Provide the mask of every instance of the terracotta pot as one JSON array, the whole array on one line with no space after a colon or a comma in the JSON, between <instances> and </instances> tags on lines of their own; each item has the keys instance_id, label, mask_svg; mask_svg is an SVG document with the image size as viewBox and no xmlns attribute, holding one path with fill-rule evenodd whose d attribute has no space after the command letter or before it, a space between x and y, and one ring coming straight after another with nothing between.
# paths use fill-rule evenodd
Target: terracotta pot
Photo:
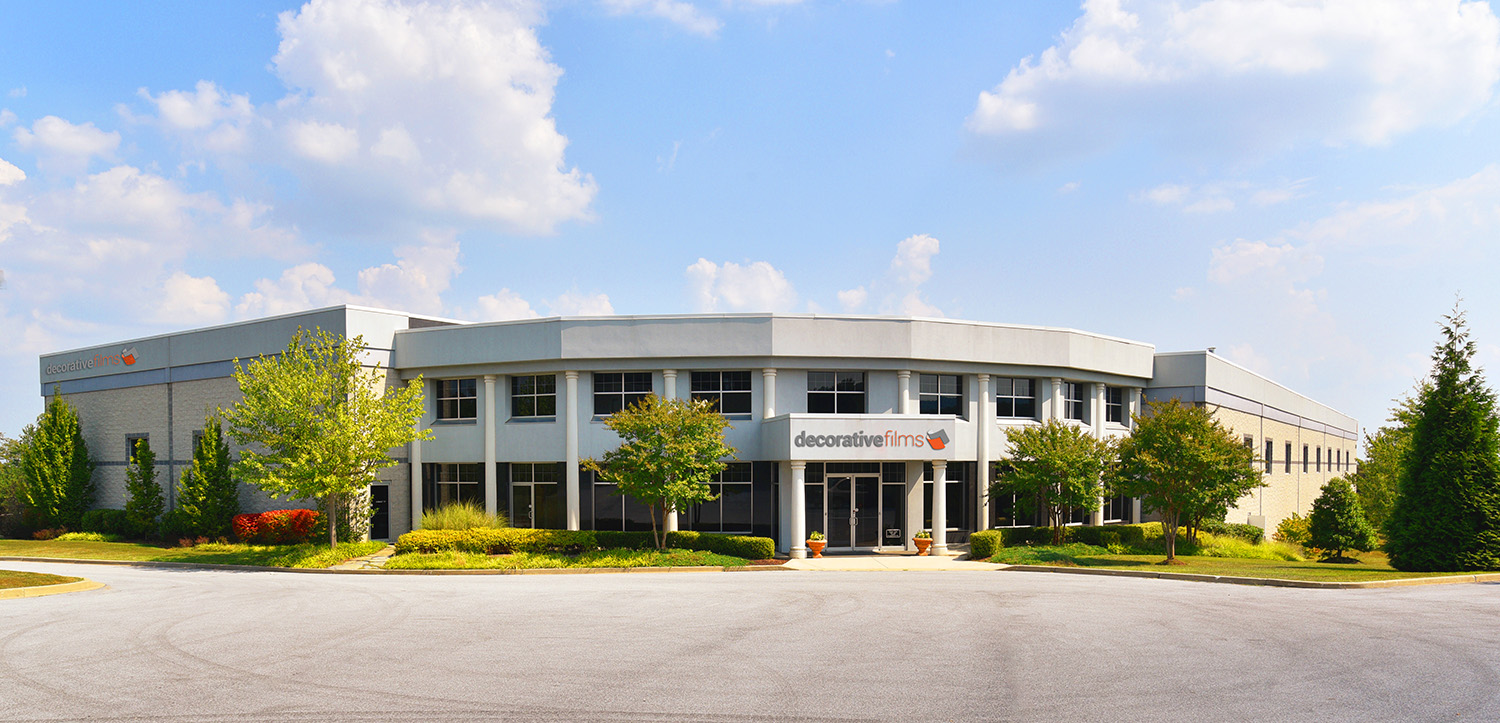
<instances>
[{"instance_id":1,"label":"terracotta pot","mask_svg":"<svg viewBox=\"0 0 1500 723\"><path fill-rule=\"evenodd\" d=\"M932 544L932 538L912 538L918 550L918 556L928 556L930 547Z\"/></svg>"},{"instance_id":2,"label":"terracotta pot","mask_svg":"<svg viewBox=\"0 0 1500 723\"><path fill-rule=\"evenodd\" d=\"M807 543L808 548L813 551L813 558L822 558L822 552L825 548L827 544L827 540L808 540Z\"/></svg>"}]
</instances>

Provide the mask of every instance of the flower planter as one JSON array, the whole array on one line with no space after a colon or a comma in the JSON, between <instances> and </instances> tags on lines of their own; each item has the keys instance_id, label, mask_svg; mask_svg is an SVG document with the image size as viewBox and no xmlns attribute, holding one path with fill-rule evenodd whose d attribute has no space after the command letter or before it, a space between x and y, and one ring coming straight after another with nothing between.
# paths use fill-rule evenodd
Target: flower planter
<instances>
[{"instance_id":1,"label":"flower planter","mask_svg":"<svg viewBox=\"0 0 1500 723\"><path fill-rule=\"evenodd\" d=\"M827 544L827 540L808 540L806 544L813 553L812 558L821 558L823 550L824 550Z\"/></svg>"},{"instance_id":2,"label":"flower planter","mask_svg":"<svg viewBox=\"0 0 1500 723\"><path fill-rule=\"evenodd\" d=\"M932 538L913 538L913 541L917 547L919 556L928 556L932 542Z\"/></svg>"}]
</instances>

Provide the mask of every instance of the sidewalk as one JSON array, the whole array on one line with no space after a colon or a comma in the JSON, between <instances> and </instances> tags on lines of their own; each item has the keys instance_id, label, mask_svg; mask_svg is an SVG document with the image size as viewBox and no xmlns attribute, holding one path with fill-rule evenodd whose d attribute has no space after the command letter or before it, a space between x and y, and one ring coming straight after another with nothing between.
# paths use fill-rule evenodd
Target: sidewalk
<instances>
[{"instance_id":1,"label":"sidewalk","mask_svg":"<svg viewBox=\"0 0 1500 723\"><path fill-rule=\"evenodd\" d=\"M927 556L888 554L860 555L841 555L826 555L821 558L793 559L782 565L783 569L798 570L831 571L990 571L1003 569L1005 565L963 559L953 556Z\"/></svg>"},{"instance_id":2,"label":"sidewalk","mask_svg":"<svg viewBox=\"0 0 1500 723\"><path fill-rule=\"evenodd\" d=\"M388 545L384 548L370 555L351 559L345 562L333 566L328 569L339 570L376 570L383 569L385 564L395 553L394 545Z\"/></svg>"}]
</instances>

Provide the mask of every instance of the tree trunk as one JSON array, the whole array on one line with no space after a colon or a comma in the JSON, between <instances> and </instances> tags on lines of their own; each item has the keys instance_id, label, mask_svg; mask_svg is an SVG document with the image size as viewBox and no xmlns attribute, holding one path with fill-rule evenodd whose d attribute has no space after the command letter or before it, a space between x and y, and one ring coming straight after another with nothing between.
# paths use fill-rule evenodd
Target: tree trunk
<instances>
[{"instance_id":1,"label":"tree trunk","mask_svg":"<svg viewBox=\"0 0 1500 723\"><path fill-rule=\"evenodd\" d=\"M1167 560L1171 561L1175 560L1175 543L1177 531L1177 516L1164 514L1162 523L1166 548Z\"/></svg>"},{"instance_id":2,"label":"tree trunk","mask_svg":"<svg viewBox=\"0 0 1500 723\"><path fill-rule=\"evenodd\" d=\"M661 550L663 534L659 532L658 517L661 517L664 526L664 512L658 514L662 507L661 503L657 503L649 506L651 514L653 540L657 550Z\"/></svg>"},{"instance_id":3,"label":"tree trunk","mask_svg":"<svg viewBox=\"0 0 1500 723\"><path fill-rule=\"evenodd\" d=\"M328 513L328 523L330 535L330 543L331 549L336 549L337 545L337 518L338 503L339 499L337 494L329 494L326 506Z\"/></svg>"}]
</instances>

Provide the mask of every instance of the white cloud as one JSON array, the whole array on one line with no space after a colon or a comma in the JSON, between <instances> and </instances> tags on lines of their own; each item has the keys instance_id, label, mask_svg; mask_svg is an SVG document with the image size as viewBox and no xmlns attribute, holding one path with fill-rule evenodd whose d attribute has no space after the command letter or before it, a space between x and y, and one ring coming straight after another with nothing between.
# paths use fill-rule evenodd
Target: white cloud
<instances>
[{"instance_id":1,"label":"white cloud","mask_svg":"<svg viewBox=\"0 0 1500 723\"><path fill-rule=\"evenodd\" d=\"M424 234L423 243L418 246L407 246L396 249L397 264L386 264L361 270L357 276L362 304L430 314L442 314L444 309L441 294L448 289L451 279L462 269L459 264L460 250L453 232L428 232Z\"/></svg>"},{"instance_id":2,"label":"white cloud","mask_svg":"<svg viewBox=\"0 0 1500 723\"><path fill-rule=\"evenodd\" d=\"M46 170L62 173L74 173L84 171L92 157L110 157L119 145L122 136L116 131L105 132L99 129L91 122L76 125L56 116L47 116L35 121L30 129L22 127L15 130L13 136L18 146L24 150L35 151L39 158L38 166Z\"/></svg>"},{"instance_id":3,"label":"white cloud","mask_svg":"<svg viewBox=\"0 0 1500 723\"><path fill-rule=\"evenodd\" d=\"M12 98L25 98L28 92L26 86L22 86L8 90L8 96Z\"/></svg>"},{"instance_id":4,"label":"white cloud","mask_svg":"<svg viewBox=\"0 0 1500 723\"><path fill-rule=\"evenodd\" d=\"M321 264L309 262L286 269L278 280L261 279L254 284L255 291L244 294L235 308L236 314L240 319L289 313L308 309L341 304L353 303L353 295L335 286L335 277L333 271Z\"/></svg>"},{"instance_id":5,"label":"white cloud","mask_svg":"<svg viewBox=\"0 0 1500 723\"><path fill-rule=\"evenodd\" d=\"M606 294L602 293L584 294L575 290L570 290L546 302L549 316L600 316L613 315L615 312Z\"/></svg>"},{"instance_id":6,"label":"white cloud","mask_svg":"<svg viewBox=\"0 0 1500 723\"><path fill-rule=\"evenodd\" d=\"M152 104L156 110L158 125L168 132L191 141L190 145L215 153L242 153L250 150L250 135L254 126L261 122L248 95L228 93L211 81L199 81L193 91L170 90L154 96L144 87L137 94ZM150 122L150 118L138 118L122 105L120 112L127 120L135 122Z\"/></svg>"},{"instance_id":7,"label":"white cloud","mask_svg":"<svg viewBox=\"0 0 1500 723\"><path fill-rule=\"evenodd\" d=\"M1202 214L1232 211L1236 206L1233 200L1221 197L1209 197L1187 205L1183 209L1183 213L1195 213Z\"/></svg>"},{"instance_id":8,"label":"white cloud","mask_svg":"<svg viewBox=\"0 0 1500 723\"><path fill-rule=\"evenodd\" d=\"M26 179L26 174L19 168L3 159L0 159L0 186L8 186L16 184Z\"/></svg>"},{"instance_id":9,"label":"white cloud","mask_svg":"<svg viewBox=\"0 0 1500 723\"><path fill-rule=\"evenodd\" d=\"M943 312L923 297L922 286L932 278L932 260L939 254L939 240L927 234L916 234L899 242L890 265L881 278L867 284L836 292L841 309L847 313L859 312L869 300L870 288L884 291L877 312L884 314L941 317Z\"/></svg>"},{"instance_id":10,"label":"white cloud","mask_svg":"<svg viewBox=\"0 0 1500 723\"><path fill-rule=\"evenodd\" d=\"M507 288L503 288L498 292L491 295L481 296L478 300L478 316L480 321L492 321L535 318L539 315L526 300L516 293Z\"/></svg>"},{"instance_id":11,"label":"white cloud","mask_svg":"<svg viewBox=\"0 0 1500 723\"><path fill-rule=\"evenodd\" d=\"M1264 241L1238 241L1213 249L1208 275L1211 280L1221 284L1229 283L1245 277L1254 276L1282 281L1299 281L1308 279L1321 272L1324 259L1315 253L1289 244L1270 244Z\"/></svg>"},{"instance_id":12,"label":"white cloud","mask_svg":"<svg viewBox=\"0 0 1500 723\"><path fill-rule=\"evenodd\" d=\"M1165 184L1149 190L1142 195L1145 199L1158 204L1174 204L1181 203L1187 196L1191 189L1187 186L1172 184Z\"/></svg>"},{"instance_id":13,"label":"white cloud","mask_svg":"<svg viewBox=\"0 0 1500 723\"><path fill-rule=\"evenodd\" d=\"M304 157L328 164L336 164L351 158L359 149L358 131L354 128L346 127L337 123L326 123L314 121L293 121L288 127L290 145L296 152Z\"/></svg>"},{"instance_id":14,"label":"white cloud","mask_svg":"<svg viewBox=\"0 0 1500 723\"><path fill-rule=\"evenodd\" d=\"M8 127L17 120L17 116L11 111L7 109L0 109L0 128Z\"/></svg>"},{"instance_id":15,"label":"white cloud","mask_svg":"<svg viewBox=\"0 0 1500 723\"><path fill-rule=\"evenodd\" d=\"M1057 194L1062 195L1071 194L1079 189L1082 183L1078 181L1072 181L1064 184L1057 189Z\"/></svg>"},{"instance_id":16,"label":"white cloud","mask_svg":"<svg viewBox=\"0 0 1500 723\"><path fill-rule=\"evenodd\" d=\"M1134 194L1132 199L1165 206L1179 206L1183 213L1216 213L1233 211L1242 203L1247 202L1256 207L1270 206L1306 196L1305 188L1311 179L1301 179L1294 181L1276 181L1265 185L1244 181L1221 181L1196 186L1168 183Z\"/></svg>"},{"instance_id":17,"label":"white cloud","mask_svg":"<svg viewBox=\"0 0 1500 723\"><path fill-rule=\"evenodd\" d=\"M788 311L797 304L797 295L792 285L781 271L763 260L742 265L731 262L720 264L701 258L685 270L696 310L703 312L726 311L742 312L763 311Z\"/></svg>"},{"instance_id":18,"label":"white cloud","mask_svg":"<svg viewBox=\"0 0 1500 723\"><path fill-rule=\"evenodd\" d=\"M193 277L179 270L164 280L160 287L160 296L151 317L152 322L182 327L198 326L215 323L224 320L230 307L230 298L211 277Z\"/></svg>"},{"instance_id":19,"label":"white cloud","mask_svg":"<svg viewBox=\"0 0 1500 723\"><path fill-rule=\"evenodd\" d=\"M1149 3L1132 0L1086 0L1081 17L1038 57L1023 58L994 89L982 92L967 125L972 132L990 139L1004 155L1025 161L1144 136L1171 148L1197 153L1255 154L1305 141L1378 145L1418 128L1453 123L1487 106L1500 75L1500 22L1486 3L1455 0L1331 0L1317 4L1296 0L1210 0L1194 3Z\"/></svg>"},{"instance_id":20,"label":"white cloud","mask_svg":"<svg viewBox=\"0 0 1500 723\"><path fill-rule=\"evenodd\" d=\"M716 36L722 27L722 21L704 13L691 3L680 0L601 0L601 4L610 12L617 15L631 14L652 16L663 19L690 33L712 38Z\"/></svg>"},{"instance_id":21,"label":"white cloud","mask_svg":"<svg viewBox=\"0 0 1500 723\"><path fill-rule=\"evenodd\" d=\"M844 312L849 313L857 312L864 306L868 299L868 291L863 285L856 288L838 291L836 295L841 307Z\"/></svg>"},{"instance_id":22,"label":"white cloud","mask_svg":"<svg viewBox=\"0 0 1500 723\"><path fill-rule=\"evenodd\" d=\"M896 254L891 263L891 270L898 283L911 287L919 286L927 281L932 276L931 261L939 251L939 240L925 234L909 236L898 244Z\"/></svg>"}]
</instances>

